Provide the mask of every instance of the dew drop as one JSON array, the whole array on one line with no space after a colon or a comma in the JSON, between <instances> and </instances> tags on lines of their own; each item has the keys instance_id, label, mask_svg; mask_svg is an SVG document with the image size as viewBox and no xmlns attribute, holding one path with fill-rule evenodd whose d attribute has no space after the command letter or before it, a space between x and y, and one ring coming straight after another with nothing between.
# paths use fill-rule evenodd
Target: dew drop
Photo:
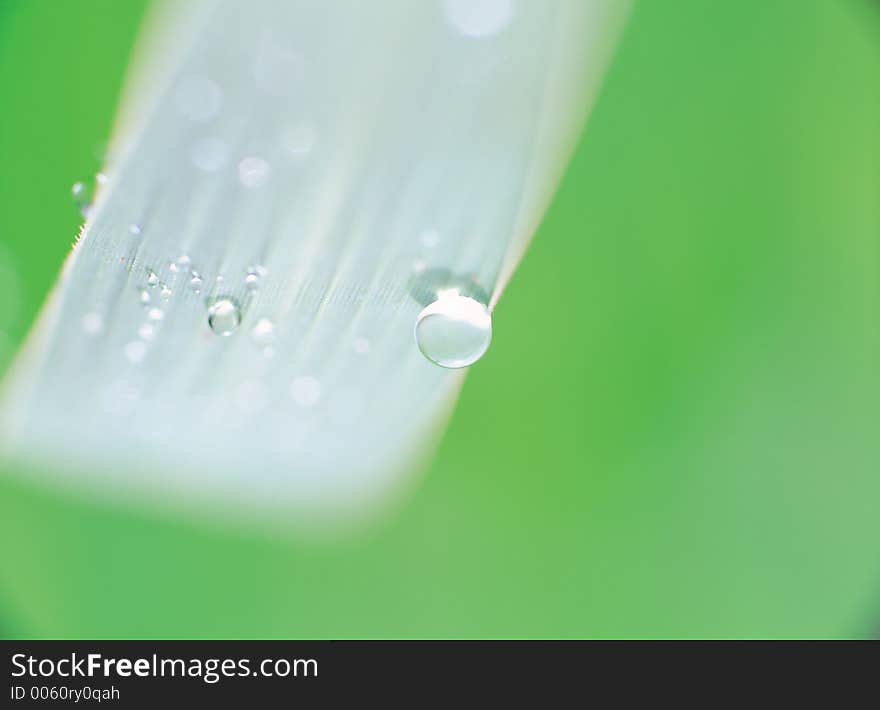
<instances>
[{"instance_id":1,"label":"dew drop","mask_svg":"<svg viewBox=\"0 0 880 710\"><path fill-rule=\"evenodd\" d=\"M211 303L208 309L208 324L212 331L217 335L225 337L230 335L239 327L241 320L241 312L239 307L235 300L230 297L219 297Z\"/></svg>"},{"instance_id":2,"label":"dew drop","mask_svg":"<svg viewBox=\"0 0 880 710\"><path fill-rule=\"evenodd\" d=\"M125 345L124 350L125 357L132 363L135 364L139 363L144 359L146 352L146 345L141 341L131 341Z\"/></svg>"},{"instance_id":3,"label":"dew drop","mask_svg":"<svg viewBox=\"0 0 880 710\"><path fill-rule=\"evenodd\" d=\"M481 358L489 347L492 333L491 316L487 307L475 299L462 295L457 288L439 291L437 300L425 307L418 315L414 330L416 342L423 355L432 362L442 367L455 369L469 366Z\"/></svg>"},{"instance_id":4,"label":"dew drop","mask_svg":"<svg viewBox=\"0 0 880 710\"><path fill-rule=\"evenodd\" d=\"M357 337L353 343L353 347L356 353L361 354L367 354L370 350L370 343L368 339L364 337Z\"/></svg>"},{"instance_id":5,"label":"dew drop","mask_svg":"<svg viewBox=\"0 0 880 710\"><path fill-rule=\"evenodd\" d=\"M303 122L291 125L285 128L281 134L280 138L282 146L293 156L303 156L310 152L317 140L317 134L315 129L311 124Z\"/></svg>"},{"instance_id":6,"label":"dew drop","mask_svg":"<svg viewBox=\"0 0 880 710\"><path fill-rule=\"evenodd\" d=\"M87 218L91 211L94 198L94 188L85 181L78 181L72 185L71 191L74 202L82 215Z\"/></svg>"},{"instance_id":7,"label":"dew drop","mask_svg":"<svg viewBox=\"0 0 880 710\"><path fill-rule=\"evenodd\" d=\"M245 277L245 285L247 289L252 291L258 289L260 284L260 274L256 267L251 267L248 271Z\"/></svg>"},{"instance_id":8,"label":"dew drop","mask_svg":"<svg viewBox=\"0 0 880 710\"><path fill-rule=\"evenodd\" d=\"M160 321L164 319L164 312L161 308L153 307L148 310L147 314L147 318L151 321L155 322Z\"/></svg>"},{"instance_id":9,"label":"dew drop","mask_svg":"<svg viewBox=\"0 0 880 710\"><path fill-rule=\"evenodd\" d=\"M191 264L191 257L187 254L182 254L177 260L177 267L184 269L188 268Z\"/></svg>"},{"instance_id":10,"label":"dew drop","mask_svg":"<svg viewBox=\"0 0 880 710\"><path fill-rule=\"evenodd\" d=\"M145 289L141 289L139 292L139 299L142 304L145 305L149 304L151 301L151 296L149 292Z\"/></svg>"},{"instance_id":11,"label":"dew drop","mask_svg":"<svg viewBox=\"0 0 880 710\"><path fill-rule=\"evenodd\" d=\"M252 338L255 344L259 346L269 346L275 341L275 325L269 318L260 318L254 326L251 331Z\"/></svg>"},{"instance_id":12,"label":"dew drop","mask_svg":"<svg viewBox=\"0 0 880 710\"><path fill-rule=\"evenodd\" d=\"M229 149L226 143L217 138L208 137L198 140L193 146L190 153L193 163L199 168L207 172L214 172L221 169L225 164L228 158Z\"/></svg>"},{"instance_id":13,"label":"dew drop","mask_svg":"<svg viewBox=\"0 0 880 710\"><path fill-rule=\"evenodd\" d=\"M319 381L315 378L311 376L302 376L294 379L291 385L291 395L297 405L304 408L313 406L317 403L321 396L321 387Z\"/></svg>"},{"instance_id":14,"label":"dew drop","mask_svg":"<svg viewBox=\"0 0 880 710\"><path fill-rule=\"evenodd\" d=\"M183 79L176 88L175 99L178 111L185 117L195 122L207 122L216 116L220 109L222 101L222 91L216 83L207 78L196 76L191 76Z\"/></svg>"},{"instance_id":15,"label":"dew drop","mask_svg":"<svg viewBox=\"0 0 880 710\"><path fill-rule=\"evenodd\" d=\"M99 313L91 312L85 315L82 320L82 327L85 334L91 336L99 334L103 329L103 319Z\"/></svg>"},{"instance_id":16,"label":"dew drop","mask_svg":"<svg viewBox=\"0 0 880 710\"><path fill-rule=\"evenodd\" d=\"M444 7L447 21L457 30L467 36L476 38L488 36L498 33L510 22L513 14L513 0L444 0Z\"/></svg>"},{"instance_id":17,"label":"dew drop","mask_svg":"<svg viewBox=\"0 0 880 710\"><path fill-rule=\"evenodd\" d=\"M420 235L420 240L423 246L430 249L435 247L439 241L439 233L433 229L425 229Z\"/></svg>"},{"instance_id":18,"label":"dew drop","mask_svg":"<svg viewBox=\"0 0 880 710\"><path fill-rule=\"evenodd\" d=\"M139 326L138 333L139 337L143 340L150 340L154 337L155 333L155 326L150 323L146 323Z\"/></svg>"},{"instance_id":19,"label":"dew drop","mask_svg":"<svg viewBox=\"0 0 880 710\"><path fill-rule=\"evenodd\" d=\"M148 269L147 283L151 288L157 286L159 283L159 278L156 272L151 269Z\"/></svg>"},{"instance_id":20,"label":"dew drop","mask_svg":"<svg viewBox=\"0 0 880 710\"><path fill-rule=\"evenodd\" d=\"M261 186L268 180L270 169L268 162L262 158L255 156L249 156L241 160L238 167L238 173L240 182L247 188L257 188Z\"/></svg>"},{"instance_id":21,"label":"dew drop","mask_svg":"<svg viewBox=\"0 0 880 710\"><path fill-rule=\"evenodd\" d=\"M304 62L300 55L279 44L274 38L267 34L263 38L262 45L253 66L253 74L255 82L262 91L275 96L282 96L290 94L295 88L298 81L302 78L304 71Z\"/></svg>"},{"instance_id":22,"label":"dew drop","mask_svg":"<svg viewBox=\"0 0 880 710\"><path fill-rule=\"evenodd\" d=\"M172 289L168 285L163 283L160 288L160 293L163 299L169 299L172 294Z\"/></svg>"},{"instance_id":23,"label":"dew drop","mask_svg":"<svg viewBox=\"0 0 880 710\"><path fill-rule=\"evenodd\" d=\"M131 235L136 236L140 236L142 232L142 228L138 223L134 223L129 226L129 231Z\"/></svg>"},{"instance_id":24,"label":"dew drop","mask_svg":"<svg viewBox=\"0 0 880 710\"><path fill-rule=\"evenodd\" d=\"M199 294L203 283L201 276L196 272L192 272L192 276L190 280L189 287L194 293Z\"/></svg>"}]
</instances>

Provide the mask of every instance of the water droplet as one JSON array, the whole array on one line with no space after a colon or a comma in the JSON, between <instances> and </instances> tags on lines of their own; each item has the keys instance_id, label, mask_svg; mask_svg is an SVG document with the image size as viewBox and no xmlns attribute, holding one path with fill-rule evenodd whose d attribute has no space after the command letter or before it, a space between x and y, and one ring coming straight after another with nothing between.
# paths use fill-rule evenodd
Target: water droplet
<instances>
[{"instance_id":1,"label":"water droplet","mask_svg":"<svg viewBox=\"0 0 880 710\"><path fill-rule=\"evenodd\" d=\"M221 336L229 336L237 329L241 321L241 312L239 307L235 300L230 297L220 297L213 301L209 307L208 312L208 322L209 326L214 333Z\"/></svg>"},{"instance_id":2,"label":"water droplet","mask_svg":"<svg viewBox=\"0 0 880 710\"><path fill-rule=\"evenodd\" d=\"M439 241L439 233L433 229L425 229L420 235L420 240L424 247L430 249L435 247Z\"/></svg>"},{"instance_id":3,"label":"water droplet","mask_svg":"<svg viewBox=\"0 0 880 710\"><path fill-rule=\"evenodd\" d=\"M205 122L210 120L218 114L222 101L222 91L216 83L204 77L192 76L184 78L178 85L175 94L175 100L178 111L188 119L197 122Z\"/></svg>"},{"instance_id":4,"label":"water droplet","mask_svg":"<svg viewBox=\"0 0 880 710\"><path fill-rule=\"evenodd\" d=\"M108 183L109 179L107 175L101 172L97 172L95 176L96 183L100 185L105 185Z\"/></svg>"},{"instance_id":5,"label":"water droplet","mask_svg":"<svg viewBox=\"0 0 880 710\"><path fill-rule=\"evenodd\" d=\"M71 191L74 201L81 214L87 218L91 211L94 198L94 188L87 181L78 181L72 185Z\"/></svg>"},{"instance_id":6,"label":"water droplet","mask_svg":"<svg viewBox=\"0 0 880 710\"><path fill-rule=\"evenodd\" d=\"M138 334L141 339L146 340L150 340L154 337L155 333L155 326L149 323L145 323L140 326L138 330Z\"/></svg>"},{"instance_id":7,"label":"water droplet","mask_svg":"<svg viewBox=\"0 0 880 710\"><path fill-rule=\"evenodd\" d=\"M191 259L188 254L182 254L177 260L177 265L179 268L186 269L191 265Z\"/></svg>"},{"instance_id":8,"label":"water droplet","mask_svg":"<svg viewBox=\"0 0 880 710\"><path fill-rule=\"evenodd\" d=\"M139 299L142 304L145 305L149 304L151 300L151 296L149 292L145 289L141 289L139 292Z\"/></svg>"},{"instance_id":9,"label":"water droplet","mask_svg":"<svg viewBox=\"0 0 880 710\"><path fill-rule=\"evenodd\" d=\"M253 340L258 346L267 346L273 343L275 339L275 325L269 318L260 318L253 327L251 333Z\"/></svg>"},{"instance_id":10,"label":"water droplet","mask_svg":"<svg viewBox=\"0 0 880 710\"><path fill-rule=\"evenodd\" d=\"M179 268L176 262L173 261L169 263L169 271L172 273L178 273L179 269Z\"/></svg>"},{"instance_id":11,"label":"water droplet","mask_svg":"<svg viewBox=\"0 0 880 710\"><path fill-rule=\"evenodd\" d=\"M156 272L149 268L147 278L147 283L151 288L157 286L159 283L159 278Z\"/></svg>"},{"instance_id":12,"label":"water droplet","mask_svg":"<svg viewBox=\"0 0 880 710\"><path fill-rule=\"evenodd\" d=\"M420 350L425 357L436 364L446 368L460 368L469 366L481 358L488 348L491 340L492 330L491 316L486 306L473 298L461 295L459 289L453 289L439 291L437 300L427 306L419 313L415 327L415 339Z\"/></svg>"},{"instance_id":13,"label":"water droplet","mask_svg":"<svg viewBox=\"0 0 880 710\"><path fill-rule=\"evenodd\" d=\"M353 347L356 353L361 354L367 354L370 350L370 343L368 339L363 337L357 337L353 343Z\"/></svg>"},{"instance_id":14,"label":"water droplet","mask_svg":"<svg viewBox=\"0 0 880 710\"><path fill-rule=\"evenodd\" d=\"M131 341L125 345L124 350L125 357L132 363L135 364L139 363L144 359L146 352L146 345L141 341Z\"/></svg>"},{"instance_id":15,"label":"water droplet","mask_svg":"<svg viewBox=\"0 0 880 710\"><path fill-rule=\"evenodd\" d=\"M502 30L511 20L513 13L513 0L444 0L444 8L447 21L457 30L468 37L482 37L495 34Z\"/></svg>"},{"instance_id":16,"label":"water droplet","mask_svg":"<svg viewBox=\"0 0 880 710\"><path fill-rule=\"evenodd\" d=\"M317 140L317 136L315 128L309 123L303 122L291 125L284 129L280 138L282 146L290 153L294 156L300 157L310 152Z\"/></svg>"},{"instance_id":17,"label":"water droplet","mask_svg":"<svg viewBox=\"0 0 880 710\"><path fill-rule=\"evenodd\" d=\"M199 294L203 283L201 276L196 272L192 272L192 276L190 280L189 287L194 293Z\"/></svg>"},{"instance_id":18,"label":"water droplet","mask_svg":"<svg viewBox=\"0 0 880 710\"><path fill-rule=\"evenodd\" d=\"M103 330L103 318L99 313L91 312L85 315L82 320L82 326L84 333L90 336L96 335Z\"/></svg>"},{"instance_id":19,"label":"water droplet","mask_svg":"<svg viewBox=\"0 0 880 710\"><path fill-rule=\"evenodd\" d=\"M129 230L130 234L134 236L140 236L142 232L142 228L138 223L134 223L130 225Z\"/></svg>"},{"instance_id":20,"label":"water droplet","mask_svg":"<svg viewBox=\"0 0 880 710\"><path fill-rule=\"evenodd\" d=\"M304 63L302 57L283 43L284 35L275 36L271 31L265 31L262 36L259 50L253 65L253 76L256 84L263 91L271 95L278 96L288 95L293 91L304 72Z\"/></svg>"},{"instance_id":21,"label":"water droplet","mask_svg":"<svg viewBox=\"0 0 880 710\"><path fill-rule=\"evenodd\" d=\"M209 137L198 140L193 146L190 153L191 158L194 164L199 168L208 172L213 172L221 169L227 162L229 151L227 144L218 138Z\"/></svg>"},{"instance_id":22,"label":"water droplet","mask_svg":"<svg viewBox=\"0 0 880 710\"><path fill-rule=\"evenodd\" d=\"M321 387L319 381L311 375L295 378L291 384L291 395L298 406L303 407L310 407L317 403L321 395Z\"/></svg>"},{"instance_id":23,"label":"water droplet","mask_svg":"<svg viewBox=\"0 0 880 710\"><path fill-rule=\"evenodd\" d=\"M147 318L151 321L155 322L160 321L164 319L164 312L161 308L153 307L148 310L147 314Z\"/></svg>"},{"instance_id":24,"label":"water droplet","mask_svg":"<svg viewBox=\"0 0 880 710\"><path fill-rule=\"evenodd\" d=\"M259 288L261 276L263 271L262 267L250 267L247 272L245 278L245 285L248 290L256 290Z\"/></svg>"},{"instance_id":25,"label":"water droplet","mask_svg":"<svg viewBox=\"0 0 880 710\"><path fill-rule=\"evenodd\" d=\"M172 290L167 284L163 283L160 287L160 293L163 299L169 299L172 294Z\"/></svg>"},{"instance_id":26,"label":"water droplet","mask_svg":"<svg viewBox=\"0 0 880 710\"><path fill-rule=\"evenodd\" d=\"M250 156L241 160L238 167L238 173L240 182L247 188L257 188L261 186L268 180L270 169L269 163L262 158L255 156Z\"/></svg>"}]
</instances>

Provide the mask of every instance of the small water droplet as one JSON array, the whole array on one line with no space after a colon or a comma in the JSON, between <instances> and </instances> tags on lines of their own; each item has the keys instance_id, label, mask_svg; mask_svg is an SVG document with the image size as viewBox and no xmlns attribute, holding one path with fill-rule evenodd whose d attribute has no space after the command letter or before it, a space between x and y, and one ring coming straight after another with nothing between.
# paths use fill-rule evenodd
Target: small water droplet
<instances>
[{"instance_id":1,"label":"small water droplet","mask_svg":"<svg viewBox=\"0 0 880 710\"><path fill-rule=\"evenodd\" d=\"M151 288L157 286L159 283L159 278L157 274L154 270L150 269L149 268L147 278L147 283Z\"/></svg>"},{"instance_id":2,"label":"small water droplet","mask_svg":"<svg viewBox=\"0 0 880 710\"><path fill-rule=\"evenodd\" d=\"M125 356L131 363L135 364L139 363L144 359L146 352L146 345L142 340L128 342L124 348L124 352Z\"/></svg>"},{"instance_id":3,"label":"small water droplet","mask_svg":"<svg viewBox=\"0 0 880 710\"><path fill-rule=\"evenodd\" d=\"M361 354L367 354L370 350L370 343L368 339L364 337L357 337L353 343L353 347L356 353Z\"/></svg>"},{"instance_id":4,"label":"small water droplet","mask_svg":"<svg viewBox=\"0 0 880 710\"><path fill-rule=\"evenodd\" d=\"M94 188L86 181L78 181L72 185L71 191L75 204L83 216L87 218L91 211L94 198Z\"/></svg>"},{"instance_id":5,"label":"small water droplet","mask_svg":"<svg viewBox=\"0 0 880 710\"><path fill-rule=\"evenodd\" d=\"M178 111L187 118L195 122L205 122L210 120L218 114L222 101L222 92L219 86L207 77L191 76L181 80L176 88L175 99Z\"/></svg>"},{"instance_id":6,"label":"small water droplet","mask_svg":"<svg viewBox=\"0 0 880 710\"><path fill-rule=\"evenodd\" d=\"M215 299L208 308L208 322L209 326L214 333L221 336L229 336L237 329L241 321L241 312L239 307L235 300L230 297L225 296Z\"/></svg>"},{"instance_id":7,"label":"small water droplet","mask_svg":"<svg viewBox=\"0 0 880 710\"><path fill-rule=\"evenodd\" d=\"M444 7L447 21L457 30L467 36L476 38L488 36L498 33L510 22L514 11L513 0L444 0Z\"/></svg>"},{"instance_id":8,"label":"small water droplet","mask_svg":"<svg viewBox=\"0 0 880 710\"><path fill-rule=\"evenodd\" d=\"M151 296L149 292L145 289L141 289L139 292L139 299L142 304L145 305L149 304L151 301Z\"/></svg>"},{"instance_id":9,"label":"small water droplet","mask_svg":"<svg viewBox=\"0 0 880 710\"><path fill-rule=\"evenodd\" d=\"M85 315L82 320L82 326L84 333L90 336L96 335L103 330L103 318L99 313L91 312Z\"/></svg>"},{"instance_id":10,"label":"small water droplet","mask_svg":"<svg viewBox=\"0 0 880 710\"><path fill-rule=\"evenodd\" d=\"M177 263L178 267L182 269L187 269L191 264L191 257L187 254L183 254L177 258Z\"/></svg>"},{"instance_id":11,"label":"small water droplet","mask_svg":"<svg viewBox=\"0 0 880 710\"><path fill-rule=\"evenodd\" d=\"M168 285L163 283L160 287L160 293L163 299L169 299L172 294L172 289Z\"/></svg>"},{"instance_id":12,"label":"small water droplet","mask_svg":"<svg viewBox=\"0 0 880 710\"><path fill-rule=\"evenodd\" d=\"M147 314L147 318L151 321L155 322L160 321L164 319L164 312L161 308L153 307L148 310Z\"/></svg>"},{"instance_id":13,"label":"small water droplet","mask_svg":"<svg viewBox=\"0 0 880 710\"><path fill-rule=\"evenodd\" d=\"M273 343L275 339L275 325L269 318L260 318L251 330L252 340L259 346L267 346Z\"/></svg>"},{"instance_id":14,"label":"small water droplet","mask_svg":"<svg viewBox=\"0 0 880 710\"><path fill-rule=\"evenodd\" d=\"M192 276L190 280L189 287L194 293L199 294L203 283L201 276L196 272L192 272Z\"/></svg>"},{"instance_id":15,"label":"small water droplet","mask_svg":"<svg viewBox=\"0 0 880 710\"><path fill-rule=\"evenodd\" d=\"M141 339L146 340L150 340L154 337L155 333L155 326L149 323L145 323L140 326L138 330L138 334Z\"/></svg>"},{"instance_id":16,"label":"small water droplet","mask_svg":"<svg viewBox=\"0 0 880 710\"><path fill-rule=\"evenodd\" d=\"M439 291L437 300L425 307L418 315L414 331L417 345L424 356L441 367L456 369L469 366L481 358L489 347L492 334L491 314L484 304L470 297L461 295L457 288Z\"/></svg>"},{"instance_id":17,"label":"small water droplet","mask_svg":"<svg viewBox=\"0 0 880 710\"><path fill-rule=\"evenodd\" d=\"M319 381L315 378L311 376L296 377L291 384L291 395L297 405L304 408L312 406L318 402L321 396L321 387Z\"/></svg>"},{"instance_id":18,"label":"small water droplet","mask_svg":"<svg viewBox=\"0 0 880 710\"><path fill-rule=\"evenodd\" d=\"M129 232L134 236L140 236L142 232L142 227L136 223L132 223L129 228Z\"/></svg>"},{"instance_id":19,"label":"small water droplet","mask_svg":"<svg viewBox=\"0 0 880 710\"><path fill-rule=\"evenodd\" d=\"M260 278L258 274L250 270L245 277L245 285L248 290L257 290L259 287L259 282Z\"/></svg>"},{"instance_id":20,"label":"small water droplet","mask_svg":"<svg viewBox=\"0 0 880 710\"><path fill-rule=\"evenodd\" d=\"M302 122L287 126L281 134L280 140L282 145L288 152L297 157L306 155L313 147L317 139L317 134L315 129L310 123Z\"/></svg>"},{"instance_id":21,"label":"small water droplet","mask_svg":"<svg viewBox=\"0 0 880 710\"><path fill-rule=\"evenodd\" d=\"M296 89L296 84L301 78L304 72L304 62L301 56L287 47L281 44L282 37L273 37L271 32L264 32L261 40L261 44L253 66L253 76L258 87L263 91L271 95L278 96L288 95Z\"/></svg>"},{"instance_id":22,"label":"small water droplet","mask_svg":"<svg viewBox=\"0 0 880 710\"><path fill-rule=\"evenodd\" d=\"M108 183L109 179L107 175L101 172L97 172L95 176L96 183L100 185L105 185Z\"/></svg>"},{"instance_id":23,"label":"small water droplet","mask_svg":"<svg viewBox=\"0 0 880 710\"><path fill-rule=\"evenodd\" d=\"M209 137L198 140L193 146L190 153L193 163L199 168L207 172L214 172L221 169L227 162L229 151L227 144L218 138Z\"/></svg>"},{"instance_id":24,"label":"small water droplet","mask_svg":"<svg viewBox=\"0 0 880 710\"><path fill-rule=\"evenodd\" d=\"M435 247L439 242L439 233L433 229L425 229L420 235L420 240L424 247L430 249Z\"/></svg>"},{"instance_id":25,"label":"small water droplet","mask_svg":"<svg viewBox=\"0 0 880 710\"><path fill-rule=\"evenodd\" d=\"M179 269L179 268L176 262L173 261L169 263L169 271L172 273L178 273Z\"/></svg>"},{"instance_id":26,"label":"small water droplet","mask_svg":"<svg viewBox=\"0 0 880 710\"><path fill-rule=\"evenodd\" d=\"M255 156L249 156L241 160L238 167L238 173L240 182L247 188L257 188L263 185L269 178L270 167L268 162L262 158Z\"/></svg>"}]
</instances>

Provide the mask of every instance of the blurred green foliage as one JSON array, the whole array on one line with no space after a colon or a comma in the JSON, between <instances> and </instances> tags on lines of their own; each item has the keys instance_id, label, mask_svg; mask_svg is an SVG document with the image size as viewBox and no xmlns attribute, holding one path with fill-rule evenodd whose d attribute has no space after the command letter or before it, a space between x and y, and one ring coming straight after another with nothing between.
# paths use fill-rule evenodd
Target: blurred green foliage
<instances>
[{"instance_id":1,"label":"blurred green foliage","mask_svg":"<svg viewBox=\"0 0 880 710\"><path fill-rule=\"evenodd\" d=\"M869 4L839 0L752 0L732 2L639 2L580 147L540 232L497 310L494 348L472 371L438 456L411 500L390 520L350 539L319 543L104 507L5 477L0 480L0 616L8 634L30 636L151 637L534 637L861 636L874 631L880 609L880 437L878 433L878 239L880 235L880 28ZM0 296L21 306L0 323L11 342L21 341L69 248L80 220L68 197L73 181L96 171L144 3L139 0L0 0L0 156L0 246L17 275Z\"/></svg>"}]
</instances>

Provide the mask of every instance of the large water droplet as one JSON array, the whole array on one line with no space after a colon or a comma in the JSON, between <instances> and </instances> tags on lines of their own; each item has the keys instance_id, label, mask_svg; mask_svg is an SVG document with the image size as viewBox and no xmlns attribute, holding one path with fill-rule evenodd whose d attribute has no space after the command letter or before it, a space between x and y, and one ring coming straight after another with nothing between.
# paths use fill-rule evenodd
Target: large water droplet
<instances>
[{"instance_id":1,"label":"large water droplet","mask_svg":"<svg viewBox=\"0 0 880 710\"><path fill-rule=\"evenodd\" d=\"M230 297L219 297L212 302L208 310L208 324L212 331L217 335L226 337L230 335L237 329L241 322L241 310L235 300Z\"/></svg>"},{"instance_id":2,"label":"large water droplet","mask_svg":"<svg viewBox=\"0 0 880 710\"><path fill-rule=\"evenodd\" d=\"M453 289L439 291L437 300L425 307L418 316L415 327L415 337L418 347L425 357L436 364L446 368L460 368L469 366L481 358L488 348L491 340L492 325L490 312L484 304L470 297L461 295L459 289Z\"/></svg>"}]
</instances>

